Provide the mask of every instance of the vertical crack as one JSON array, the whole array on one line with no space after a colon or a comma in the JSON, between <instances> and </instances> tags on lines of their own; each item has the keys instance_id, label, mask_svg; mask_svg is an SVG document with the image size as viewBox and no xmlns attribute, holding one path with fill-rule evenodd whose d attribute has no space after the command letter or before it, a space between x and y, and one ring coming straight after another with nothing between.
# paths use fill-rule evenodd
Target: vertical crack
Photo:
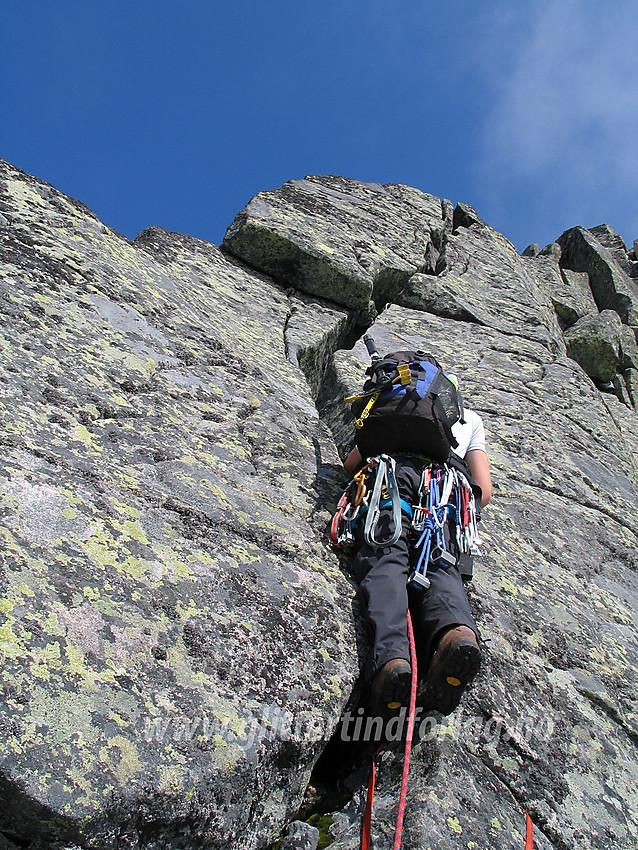
<instances>
[{"instance_id":1,"label":"vertical crack","mask_svg":"<svg viewBox=\"0 0 638 850\"><path fill-rule=\"evenodd\" d=\"M284 321L283 332L283 339L284 355L287 360L290 360L290 348L288 334L289 327L292 316L296 312L296 308L292 302L290 289L287 294L288 298L288 310Z\"/></svg>"}]
</instances>

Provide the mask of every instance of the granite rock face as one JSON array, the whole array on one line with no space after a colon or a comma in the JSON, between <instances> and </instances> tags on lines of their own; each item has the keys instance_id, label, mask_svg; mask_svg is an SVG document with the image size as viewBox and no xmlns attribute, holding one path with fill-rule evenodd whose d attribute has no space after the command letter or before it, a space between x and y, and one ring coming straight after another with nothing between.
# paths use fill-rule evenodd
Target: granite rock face
<instances>
[{"instance_id":1,"label":"granite rock face","mask_svg":"<svg viewBox=\"0 0 638 850\"><path fill-rule=\"evenodd\" d=\"M598 313L598 309L594 300L589 283L589 275L585 272L575 272L565 268L561 270L562 283L557 282L552 289L552 303L560 320L568 327L588 315L594 315Z\"/></svg>"},{"instance_id":2,"label":"granite rock face","mask_svg":"<svg viewBox=\"0 0 638 850\"><path fill-rule=\"evenodd\" d=\"M546 340L551 338L554 351L564 351L563 335L551 299L551 283L561 278L556 263L546 258L542 264L535 258L521 257L504 236L477 219L467 227L461 226L446 237L440 256L436 275L415 274L394 301L397 306L411 308L478 325L497 328L505 334L519 334L523 328L528 339ZM500 264L493 263L496 255ZM546 281L550 274L550 286Z\"/></svg>"},{"instance_id":3,"label":"granite rock face","mask_svg":"<svg viewBox=\"0 0 638 850\"><path fill-rule=\"evenodd\" d=\"M338 463L352 445L352 420L342 398L360 387L368 360L360 337L368 325L381 350L427 346L460 379L465 400L485 418L495 491L481 527L484 547L468 592L485 642L485 666L455 715L423 717L411 775L403 847L521 848L527 809L534 818L536 848L628 848L638 843L637 568L638 434L633 259L606 228L567 231L556 250L521 255L472 210L406 187L370 185L335 177L311 177L256 196L230 227L222 250L204 242L150 227L132 243L101 224L85 207L3 163L0 202L2 313L2 560L0 564L0 659L3 669L0 727L0 838L20 847L265 848L281 834L289 847L317 840L317 834L294 823L314 762L338 722L359 671L354 592L323 534L344 481ZM569 335L583 322L610 323L619 333L608 382L575 360ZM372 830L381 847L392 841L401 759L390 751L381 764ZM330 812L334 850L357 849L366 778L351 777L351 800Z\"/></svg>"},{"instance_id":4,"label":"granite rock face","mask_svg":"<svg viewBox=\"0 0 638 850\"><path fill-rule=\"evenodd\" d=\"M380 305L390 300L414 272L434 270L446 228L439 199L405 186L396 185L362 184L342 177L318 176L289 182L277 190L259 193L237 216L228 229L223 245L224 250L285 284L364 312L368 309L371 300Z\"/></svg>"},{"instance_id":5,"label":"granite rock face","mask_svg":"<svg viewBox=\"0 0 638 850\"><path fill-rule=\"evenodd\" d=\"M320 420L306 382L288 347L315 347L350 320L339 308L305 303L270 280L241 268L212 245L154 228L143 233L134 244L108 229L86 210L44 184L2 164L1 206L8 225L2 230L2 562L0 566L0 654L2 669L0 708L0 831L17 840L73 841L83 846L116 847L126 840L151 846L264 847L293 813L303 793L312 761L337 719L357 673L351 610L351 590L322 536L339 462L329 432Z\"/></svg>"},{"instance_id":6,"label":"granite rock face","mask_svg":"<svg viewBox=\"0 0 638 850\"><path fill-rule=\"evenodd\" d=\"M611 309L617 311L624 323L638 328L638 287L635 263L628 259L628 253L621 238L616 236L609 226L605 225L589 231L581 227L572 228L561 235L557 241L562 249L561 266L575 271L588 273L592 292L600 310Z\"/></svg>"},{"instance_id":7,"label":"granite rock face","mask_svg":"<svg viewBox=\"0 0 638 850\"><path fill-rule=\"evenodd\" d=\"M618 370L621 357L621 340L623 325L617 313L612 310L604 310L599 313L581 318L565 332L568 355L578 362L587 374L595 380L606 382L612 381Z\"/></svg>"}]
</instances>

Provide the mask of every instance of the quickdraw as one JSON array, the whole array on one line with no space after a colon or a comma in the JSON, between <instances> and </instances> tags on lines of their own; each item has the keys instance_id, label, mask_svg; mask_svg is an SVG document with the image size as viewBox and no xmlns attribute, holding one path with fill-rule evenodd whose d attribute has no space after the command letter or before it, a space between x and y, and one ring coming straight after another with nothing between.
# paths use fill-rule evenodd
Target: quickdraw
<instances>
[{"instance_id":1,"label":"quickdraw","mask_svg":"<svg viewBox=\"0 0 638 850\"><path fill-rule=\"evenodd\" d=\"M366 473L368 469L368 463L358 471L357 471L341 497L331 524L330 539L334 547L341 548L354 542L354 526L360 515L367 509L368 493Z\"/></svg>"},{"instance_id":2,"label":"quickdraw","mask_svg":"<svg viewBox=\"0 0 638 850\"><path fill-rule=\"evenodd\" d=\"M396 463L394 458L384 454L368 460L368 467L376 470L373 492L368 507L364 528L364 539L372 547L393 546L400 537L402 525L401 509L401 501L395 474ZM386 506L389 499L392 510L392 520L393 530L386 539L380 540L376 538L377 525L381 514L381 508Z\"/></svg>"},{"instance_id":3,"label":"quickdraw","mask_svg":"<svg viewBox=\"0 0 638 850\"><path fill-rule=\"evenodd\" d=\"M420 534L414 548L420 552L417 563L408 580L412 585L426 590L431 585L426 572L430 563L454 565L462 554L476 554L481 541L478 534L475 498L469 482L461 472L449 466L432 463L423 470L420 484L418 502L414 509L413 529ZM449 520L453 520L455 553L448 548L450 541L446 540L446 528L451 529Z\"/></svg>"},{"instance_id":4,"label":"quickdraw","mask_svg":"<svg viewBox=\"0 0 638 850\"><path fill-rule=\"evenodd\" d=\"M354 529L361 518L365 515L364 538L368 544L374 547L395 545L400 535L402 527L402 510L412 516L412 509L407 503L401 500L395 475L395 460L387 455L382 455L377 457L369 458L366 464L354 476L341 497L331 524L330 539L335 547L340 548L354 542ZM377 529L382 510L388 507L392 508L392 531L386 539L377 539ZM374 475L374 482L370 481Z\"/></svg>"}]
</instances>

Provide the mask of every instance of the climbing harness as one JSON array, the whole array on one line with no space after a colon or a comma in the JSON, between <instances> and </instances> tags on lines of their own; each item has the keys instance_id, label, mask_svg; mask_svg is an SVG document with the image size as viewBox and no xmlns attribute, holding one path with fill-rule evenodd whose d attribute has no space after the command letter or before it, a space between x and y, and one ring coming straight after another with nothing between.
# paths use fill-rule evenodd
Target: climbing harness
<instances>
[{"instance_id":1,"label":"climbing harness","mask_svg":"<svg viewBox=\"0 0 638 850\"><path fill-rule=\"evenodd\" d=\"M410 505L400 497L395 474L395 458L386 455L369 458L366 464L357 472L344 491L331 524L330 540L338 549L355 542L355 529L364 516L363 536L366 542L374 548L395 545L401 534L403 521L409 521L415 538L414 549L419 552L417 562L408 579L409 583L425 590L429 587L428 566L432 564L452 566L464 557L469 558L476 554L481 543L477 528L478 514L475 497L467 477L460 471L448 465L425 461L415 505ZM391 509L391 530L386 538L380 538L377 531L382 510Z\"/></svg>"}]
</instances>

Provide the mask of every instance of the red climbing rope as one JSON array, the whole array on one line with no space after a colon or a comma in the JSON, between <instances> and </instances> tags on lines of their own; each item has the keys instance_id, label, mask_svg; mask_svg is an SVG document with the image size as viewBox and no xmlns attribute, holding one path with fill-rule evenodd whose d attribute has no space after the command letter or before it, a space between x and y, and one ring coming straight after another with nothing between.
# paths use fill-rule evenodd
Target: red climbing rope
<instances>
[{"instance_id":1,"label":"red climbing rope","mask_svg":"<svg viewBox=\"0 0 638 850\"><path fill-rule=\"evenodd\" d=\"M409 776L409 771L416 711L416 701L418 677L414 633L409 609L407 615L407 626L412 670L410 700L409 707L402 780L394 839L393 850L400 850L401 846ZM383 747L382 744L374 755L368 787L362 833L361 850L371 850L371 824L376 772L376 760ZM525 810L526 820L526 837L525 850L533 850L533 823L529 813Z\"/></svg>"},{"instance_id":2,"label":"red climbing rope","mask_svg":"<svg viewBox=\"0 0 638 850\"><path fill-rule=\"evenodd\" d=\"M408 723L404 755L403 772L397 819L394 838L393 850L399 850L401 845L406 802L412 744L415 719L418 673L417 672L416 649L414 635L410 613L408 609L407 618L408 635L409 641L412 671L410 701L408 716Z\"/></svg>"},{"instance_id":3,"label":"red climbing rope","mask_svg":"<svg viewBox=\"0 0 638 850\"><path fill-rule=\"evenodd\" d=\"M526 816L526 839L525 850L533 850L533 823L529 814L526 810L525 812Z\"/></svg>"},{"instance_id":4,"label":"red climbing rope","mask_svg":"<svg viewBox=\"0 0 638 850\"><path fill-rule=\"evenodd\" d=\"M409 773L409 769L416 709L417 679L418 681L415 642L411 618L408 610L407 615L407 624L412 668L411 689L404 759L403 775L399 801L399 806L394 841L393 850L399 850L401 843ZM370 850L371 844L371 823L376 771L376 758L383 748L381 744L373 759L371 773L368 785L365 811L362 830L361 850Z\"/></svg>"},{"instance_id":5,"label":"red climbing rope","mask_svg":"<svg viewBox=\"0 0 638 850\"><path fill-rule=\"evenodd\" d=\"M370 777L368 785L365 811L362 830L361 850L370 850L371 846L371 827L372 809L374 796L376 772L376 763L377 757L383 747L380 745L373 758Z\"/></svg>"}]
</instances>

